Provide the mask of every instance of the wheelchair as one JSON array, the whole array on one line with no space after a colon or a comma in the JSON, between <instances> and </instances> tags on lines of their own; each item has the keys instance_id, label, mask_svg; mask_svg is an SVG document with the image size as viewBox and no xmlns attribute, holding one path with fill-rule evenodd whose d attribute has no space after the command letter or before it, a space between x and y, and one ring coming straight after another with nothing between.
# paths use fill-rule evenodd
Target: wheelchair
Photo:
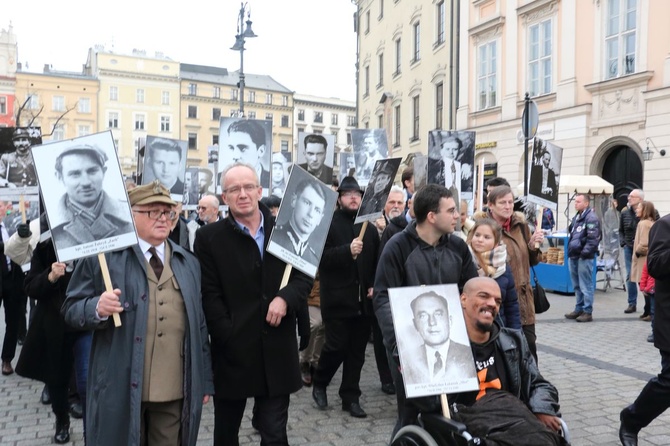
<instances>
[{"instance_id":1,"label":"wheelchair","mask_svg":"<svg viewBox=\"0 0 670 446\"><path fill-rule=\"evenodd\" d=\"M484 444L484 441L478 437L474 437L467 431L467 427L462 423L448 418L438 413L421 413L418 417L418 424L405 426L399 430L393 439L390 446L478 446ZM561 424L561 430L560 434L569 445L570 442L570 435L567 425L563 419L559 419Z\"/></svg>"}]
</instances>

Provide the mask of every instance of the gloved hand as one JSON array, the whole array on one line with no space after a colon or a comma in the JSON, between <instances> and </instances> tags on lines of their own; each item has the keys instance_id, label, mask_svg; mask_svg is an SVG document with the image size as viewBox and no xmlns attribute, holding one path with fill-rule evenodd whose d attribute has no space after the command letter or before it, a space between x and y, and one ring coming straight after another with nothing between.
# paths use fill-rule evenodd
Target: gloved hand
<instances>
[{"instance_id":1,"label":"gloved hand","mask_svg":"<svg viewBox=\"0 0 670 446\"><path fill-rule=\"evenodd\" d=\"M26 223L22 223L18 225L17 230L18 235L22 238L29 238L32 234L32 233L29 226L30 220L27 220Z\"/></svg>"}]
</instances>

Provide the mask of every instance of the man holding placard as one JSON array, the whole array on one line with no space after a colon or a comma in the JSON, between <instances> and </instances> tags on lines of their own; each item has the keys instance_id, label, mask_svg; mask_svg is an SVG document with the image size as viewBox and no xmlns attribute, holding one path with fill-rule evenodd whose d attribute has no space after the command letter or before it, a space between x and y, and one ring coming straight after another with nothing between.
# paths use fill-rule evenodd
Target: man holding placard
<instances>
[{"instance_id":1,"label":"man holding placard","mask_svg":"<svg viewBox=\"0 0 670 446\"><path fill-rule=\"evenodd\" d=\"M210 351L201 298L200 269L196 258L187 251L168 240L176 203L170 198L170 191L157 181L135 188L128 192L140 244L107 254L109 274L116 288L112 291L103 289L101 269L97 258L87 258L78 263L68 289L63 311L67 323L77 329L94 330L89 370L86 439L88 444L99 446L124 444L131 445L195 445L202 408L213 392ZM108 318L118 313L123 324L115 328Z\"/></svg>"}]
</instances>

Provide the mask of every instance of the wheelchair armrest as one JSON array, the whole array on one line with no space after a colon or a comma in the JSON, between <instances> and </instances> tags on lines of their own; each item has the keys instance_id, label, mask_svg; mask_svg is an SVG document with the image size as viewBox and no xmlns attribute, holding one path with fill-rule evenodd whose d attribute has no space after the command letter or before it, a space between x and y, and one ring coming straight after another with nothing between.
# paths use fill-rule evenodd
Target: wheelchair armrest
<instances>
[{"instance_id":1,"label":"wheelchair armrest","mask_svg":"<svg viewBox=\"0 0 670 446\"><path fill-rule=\"evenodd\" d=\"M461 435L467 432L467 427L462 423L445 417L441 414L435 413L421 413L419 416L419 423L426 428L426 430L432 431L434 429L442 432L446 431Z\"/></svg>"}]
</instances>

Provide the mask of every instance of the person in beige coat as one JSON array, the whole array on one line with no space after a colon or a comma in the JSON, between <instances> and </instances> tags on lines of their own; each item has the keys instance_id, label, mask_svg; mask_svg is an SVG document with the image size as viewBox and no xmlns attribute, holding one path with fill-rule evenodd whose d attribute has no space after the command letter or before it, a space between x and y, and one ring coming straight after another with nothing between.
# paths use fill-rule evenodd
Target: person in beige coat
<instances>
[{"instance_id":1,"label":"person in beige coat","mask_svg":"<svg viewBox=\"0 0 670 446\"><path fill-rule=\"evenodd\" d=\"M636 206L635 211L636 215L639 220L637 227L633 245L633 252L630 275L630 281L636 283L640 283L642 274L643 268L647 260L648 244L650 230L655 221L656 211L652 202L648 201L642 201ZM650 310L650 298L645 294L645 304L644 311L641 318L645 318L649 316Z\"/></svg>"}]
</instances>

